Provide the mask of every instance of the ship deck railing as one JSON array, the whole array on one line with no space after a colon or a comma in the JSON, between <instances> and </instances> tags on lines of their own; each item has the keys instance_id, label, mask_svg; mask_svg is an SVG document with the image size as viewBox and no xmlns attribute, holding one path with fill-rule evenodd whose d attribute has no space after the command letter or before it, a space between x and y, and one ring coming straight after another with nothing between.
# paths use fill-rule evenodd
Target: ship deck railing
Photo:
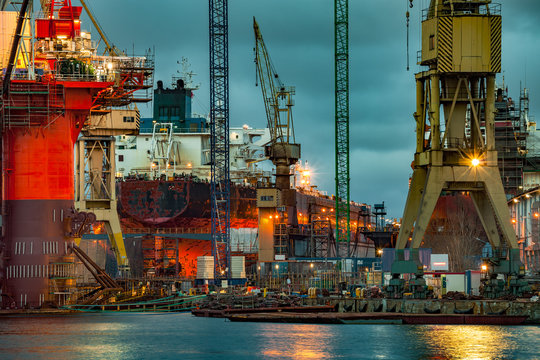
<instances>
[{"instance_id":1,"label":"ship deck railing","mask_svg":"<svg viewBox=\"0 0 540 360\"><path fill-rule=\"evenodd\" d=\"M124 234L206 234L210 232L209 229L204 227L200 228L189 227L185 228L184 227L176 228L151 228L145 227L147 228L124 228L123 231Z\"/></svg>"}]
</instances>

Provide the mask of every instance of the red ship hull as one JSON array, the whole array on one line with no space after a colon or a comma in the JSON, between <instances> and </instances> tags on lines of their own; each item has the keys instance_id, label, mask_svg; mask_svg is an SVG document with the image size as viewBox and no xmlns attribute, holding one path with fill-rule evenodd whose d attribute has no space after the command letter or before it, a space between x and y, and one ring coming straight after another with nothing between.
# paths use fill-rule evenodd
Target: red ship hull
<instances>
[{"instance_id":1,"label":"red ship hull","mask_svg":"<svg viewBox=\"0 0 540 360\"><path fill-rule=\"evenodd\" d=\"M4 231L3 242L4 262L0 268L0 277L3 281L3 305L10 307L39 307L46 303L64 304L70 294L66 289L74 285L72 256L68 255L67 218L74 204L74 144L89 113L94 97L100 89L107 87L110 83L78 82L48 84L26 81L12 81L10 97L6 104L3 139L3 171Z\"/></svg>"}]
</instances>

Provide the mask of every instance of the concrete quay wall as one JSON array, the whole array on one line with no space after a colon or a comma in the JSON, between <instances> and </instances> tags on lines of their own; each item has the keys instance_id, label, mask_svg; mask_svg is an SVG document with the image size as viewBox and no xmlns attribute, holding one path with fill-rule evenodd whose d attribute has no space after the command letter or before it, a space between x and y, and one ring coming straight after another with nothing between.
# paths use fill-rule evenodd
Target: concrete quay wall
<instances>
[{"instance_id":1,"label":"concrete quay wall","mask_svg":"<svg viewBox=\"0 0 540 360\"><path fill-rule=\"evenodd\" d=\"M349 298L320 297L316 298L309 298L303 299L303 305L313 306L318 305L333 305L340 312L391 312L415 314L431 314L435 313L448 314L465 314L490 315L527 315L529 323L540 324L540 301L533 302L526 300L516 300L512 301L504 300L461 300L421 299L369 299Z\"/></svg>"}]
</instances>

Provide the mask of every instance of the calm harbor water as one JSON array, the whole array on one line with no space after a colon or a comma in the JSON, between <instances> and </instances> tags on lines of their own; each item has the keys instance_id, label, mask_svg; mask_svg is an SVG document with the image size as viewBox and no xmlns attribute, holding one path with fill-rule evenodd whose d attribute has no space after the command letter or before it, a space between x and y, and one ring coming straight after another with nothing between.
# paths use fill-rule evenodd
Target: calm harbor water
<instances>
[{"instance_id":1,"label":"calm harbor water","mask_svg":"<svg viewBox=\"0 0 540 360\"><path fill-rule=\"evenodd\" d=\"M418 326L396 325L331 325L234 323L219 319L197 318L185 314L91 314L87 315L20 317L0 317L0 359L540 359L540 326L509 327L491 326Z\"/></svg>"}]
</instances>

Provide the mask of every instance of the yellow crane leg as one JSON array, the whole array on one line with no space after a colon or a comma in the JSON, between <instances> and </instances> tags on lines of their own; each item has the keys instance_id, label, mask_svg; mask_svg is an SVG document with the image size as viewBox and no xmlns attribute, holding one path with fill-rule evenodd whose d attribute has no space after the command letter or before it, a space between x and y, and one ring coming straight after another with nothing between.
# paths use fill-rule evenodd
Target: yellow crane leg
<instances>
[{"instance_id":1,"label":"yellow crane leg","mask_svg":"<svg viewBox=\"0 0 540 360\"><path fill-rule=\"evenodd\" d=\"M123 236L120 225L119 220L117 216L111 216L105 223L107 231L108 236L113 250L115 254L118 265L119 271L125 271L129 270L129 263L125 247Z\"/></svg>"}]
</instances>

